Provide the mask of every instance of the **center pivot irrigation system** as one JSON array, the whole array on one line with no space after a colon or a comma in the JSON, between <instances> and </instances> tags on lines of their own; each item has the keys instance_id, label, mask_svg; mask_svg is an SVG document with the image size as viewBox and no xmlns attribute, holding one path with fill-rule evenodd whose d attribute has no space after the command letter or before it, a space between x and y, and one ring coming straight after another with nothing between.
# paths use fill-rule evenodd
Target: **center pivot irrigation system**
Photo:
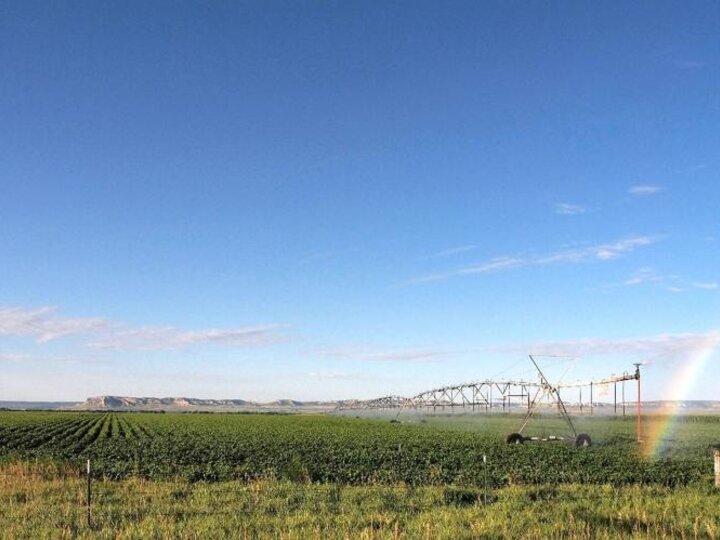
<instances>
[{"instance_id":1,"label":"center pivot irrigation system","mask_svg":"<svg viewBox=\"0 0 720 540\"><path fill-rule=\"evenodd\" d=\"M554 407L570 429L574 445L578 447L589 447L592 441L589 435L577 431L560 392L573 389L578 390L579 397L574 406L582 414L586 406L591 416L597 404L594 400L594 389L599 387L606 388L613 385L613 413L618 414L619 404L622 409L622 415L626 416L625 381L637 380L637 400L636 404L637 426L637 441L641 441L640 363L636 363L634 372L617 375L602 379L566 384L551 384L535 360L536 355L528 355L538 374L538 381L514 380L487 380L442 387L423 392L412 397L386 396L380 398L343 404L337 410L347 410L432 409L435 413L439 408L444 411L447 406L451 411L458 407L489 412L502 408L502 412L510 412L514 409L527 409L519 430L507 436L506 442L510 444L519 444L529 441L562 441L568 437L552 435L540 437L531 437L523 435L524 430L534 416L541 404L547 404ZM583 388L589 388L589 405L583 401ZM621 402L618 404L618 384L621 390Z\"/></svg>"}]
</instances>

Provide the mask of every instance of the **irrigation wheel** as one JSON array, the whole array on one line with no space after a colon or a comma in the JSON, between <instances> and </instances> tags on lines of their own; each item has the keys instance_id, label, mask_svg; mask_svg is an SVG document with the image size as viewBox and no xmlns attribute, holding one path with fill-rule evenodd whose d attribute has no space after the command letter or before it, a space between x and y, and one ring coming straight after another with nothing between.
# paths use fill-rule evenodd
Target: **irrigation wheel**
<instances>
[{"instance_id":1,"label":"irrigation wheel","mask_svg":"<svg viewBox=\"0 0 720 540\"><path fill-rule=\"evenodd\" d=\"M574 441L574 445L578 448L585 447L590 447L592 443L591 444L591 439L589 435L583 433L579 433L576 437Z\"/></svg>"},{"instance_id":2,"label":"irrigation wheel","mask_svg":"<svg viewBox=\"0 0 720 540\"><path fill-rule=\"evenodd\" d=\"M522 444L525 442L525 438L522 434L518 433L513 433L509 435L508 435L506 439L507 444Z\"/></svg>"}]
</instances>

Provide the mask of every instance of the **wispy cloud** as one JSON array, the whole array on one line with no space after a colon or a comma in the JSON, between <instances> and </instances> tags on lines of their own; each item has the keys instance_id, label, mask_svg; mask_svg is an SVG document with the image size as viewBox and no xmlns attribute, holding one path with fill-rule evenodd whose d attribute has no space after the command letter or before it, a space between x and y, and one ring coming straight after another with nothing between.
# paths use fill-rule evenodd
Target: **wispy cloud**
<instances>
[{"instance_id":1,"label":"wispy cloud","mask_svg":"<svg viewBox=\"0 0 720 540\"><path fill-rule=\"evenodd\" d=\"M693 165L686 167L674 170L673 172L676 174L683 174L690 173L702 170L707 168L709 164L703 163Z\"/></svg>"},{"instance_id":2,"label":"wispy cloud","mask_svg":"<svg viewBox=\"0 0 720 540\"><path fill-rule=\"evenodd\" d=\"M0 352L0 362L25 362L30 361L33 359L30 355L22 353Z\"/></svg>"},{"instance_id":3,"label":"wispy cloud","mask_svg":"<svg viewBox=\"0 0 720 540\"><path fill-rule=\"evenodd\" d=\"M59 316L57 307L45 306L40 308L30 309L19 307L0 307L0 336L32 337L39 343L45 343L66 336L95 333L107 330L110 325L106 319L100 318L75 318Z\"/></svg>"},{"instance_id":4,"label":"wispy cloud","mask_svg":"<svg viewBox=\"0 0 720 540\"><path fill-rule=\"evenodd\" d=\"M421 258L423 260L448 257L460 254L469 252L477 249L477 245L464 245L462 246L454 247L431 254L425 256Z\"/></svg>"},{"instance_id":5,"label":"wispy cloud","mask_svg":"<svg viewBox=\"0 0 720 540\"><path fill-rule=\"evenodd\" d=\"M720 330L713 330L703 333L667 333L651 336L620 339L594 338L560 341L549 341L519 344L494 348L494 350L505 352L562 355L573 356L589 356L624 355L656 360L665 359L680 359L691 353L715 348L720 345Z\"/></svg>"},{"instance_id":6,"label":"wispy cloud","mask_svg":"<svg viewBox=\"0 0 720 540\"><path fill-rule=\"evenodd\" d=\"M353 373L330 371L310 371L312 372L300 373L301 374L296 373L288 374L292 377L305 376L313 379L335 381L357 381L361 380L366 381L386 380L388 377L358 373Z\"/></svg>"},{"instance_id":7,"label":"wispy cloud","mask_svg":"<svg viewBox=\"0 0 720 540\"><path fill-rule=\"evenodd\" d=\"M703 68L708 64L704 61L695 59L686 60L677 62L677 66L681 69L689 70Z\"/></svg>"},{"instance_id":8,"label":"wispy cloud","mask_svg":"<svg viewBox=\"0 0 720 540\"><path fill-rule=\"evenodd\" d=\"M58 308L45 306L31 309L19 307L0 307L0 337L29 337L42 344L64 337L81 335L90 340L86 345L101 349L153 350L176 349L196 345L213 343L233 345L263 345L287 341L286 337L279 334L280 325L261 325L230 328L218 328L182 330L171 326L147 326L134 328L102 318L80 318L64 317L58 314Z\"/></svg>"},{"instance_id":9,"label":"wispy cloud","mask_svg":"<svg viewBox=\"0 0 720 540\"><path fill-rule=\"evenodd\" d=\"M687 288L675 285L670 285L666 287L667 291L675 293L681 293L687 291Z\"/></svg>"},{"instance_id":10,"label":"wispy cloud","mask_svg":"<svg viewBox=\"0 0 720 540\"><path fill-rule=\"evenodd\" d=\"M586 208L580 205L567 203L557 203L555 206L555 213L561 215L575 215L582 214L586 212Z\"/></svg>"},{"instance_id":11,"label":"wispy cloud","mask_svg":"<svg viewBox=\"0 0 720 540\"><path fill-rule=\"evenodd\" d=\"M165 350L178 349L201 344L256 345L265 345L279 343L288 339L278 333L279 325L262 325L245 327L220 329L182 330L171 326L155 327L143 327L113 332L87 344L91 347L102 349L131 350Z\"/></svg>"},{"instance_id":12,"label":"wispy cloud","mask_svg":"<svg viewBox=\"0 0 720 540\"><path fill-rule=\"evenodd\" d=\"M55 355L43 355L12 352L0 352L0 363L18 363L27 364L31 363L56 364L102 364L106 360L99 358L94 358L83 355L65 355L61 356Z\"/></svg>"},{"instance_id":13,"label":"wispy cloud","mask_svg":"<svg viewBox=\"0 0 720 540\"><path fill-rule=\"evenodd\" d=\"M628 188L628 193L632 195L641 196L652 195L657 193L661 191L661 187L654 185L635 185Z\"/></svg>"},{"instance_id":14,"label":"wispy cloud","mask_svg":"<svg viewBox=\"0 0 720 540\"><path fill-rule=\"evenodd\" d=\"M623 282L623 285L628 286L635 286L647 283L663 281L669 277L658 275L652 268L646 267L638 270L634 275Z\"/></svg>"},{"instance_id":15,"label":"wispy cloud","mask_svg":"<svg viewBox=\"0 0 720 540\"><path fill-rule=\"evenodd\" d=\"M439 361L460 354L461 351L444 350L436 349L403 349L371 350L361 347L346 347L348 348L328 349L320 351L323 356L335 359L369 361L404 362L430 362Z\"/></svg>"},{"instance_id":16,"label":"wispy cloud","mask_svg":"<svg viewBox=\"0 0 720 540\"><path fill-rule=\"evenodd\" d=\"M717 282L709 282L689 281L675 274L658 274L653 268L647 267L639 269L627 279L619 283L605 285L604 288L627 287L631 287L643 285L653 285L670 292L677 293L685 292L691 289L700 289L713 290L718 288Z\"/></svg>"},{"instance_id":17,"label":"wispy cloud","mask_svg":"<svg viewBox=\"0 0 720 540\"><path fill-rule=\"evenodd\" d=\"M691 284L694 288L703 289L714 290L718 289L719 286L717 282L692 282Z\"/></svg>"},{"instance_id":18,"label":"wispy cloud","mask_svg":"<svg viewBox=\"0 0 720 540\"><path fill-rule=\"evenodd\" d=\"M673 284L668 285L664 288L668 291L675 293L681 293L686 292L693 289L708 290L718 290L718 283L714 282L691 282L689 283L682 280L678 280Z\"/></svg>"},{"instance_id":19,"label":"wispy cloud","mask_svg":"<svg viewBox=\"0 0 720 540\"><path fill-rule=\"evenodd\" d=\"M575 264L584 262L603 261L614 259L642 247L650 245L659 241L661 237L657 236L630 236L611 243L597 245L574 249L561 250L539 256L525 257L506 256L494 258L485 262L451 271L423 276L409 280L406 284L411 285L444 280L456 277L503 271L525 267L554 265L559 264Z\"/></svg>"}]
</instances>

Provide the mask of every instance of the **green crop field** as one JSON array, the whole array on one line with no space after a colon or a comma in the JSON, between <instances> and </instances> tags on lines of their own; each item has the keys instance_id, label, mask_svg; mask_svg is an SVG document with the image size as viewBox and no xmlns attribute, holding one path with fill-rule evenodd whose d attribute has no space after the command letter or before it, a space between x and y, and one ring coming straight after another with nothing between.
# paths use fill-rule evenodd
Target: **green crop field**
<instances>
[{"instance_id":1,"label":"green crop field","mask_svg":"<svg viewBox=\"0 0 720 540\"><path fill-rule=\"evenodd\" d=\"M5 511L0 518L2 531L15 530L9 537L68 537L124 531L125 536L158 536L163 529L175 537L194 537L199 529L217 537L238 530L250 537L261 535L291 537L427 537L598 537L635 534L645 537L717 537L720 530L719 494L712 486L712 449L720 439L720 416L681 416L667 448L649 458L635 440L635 417L583 417L577 420L578 429L593 436L593 447L579 449L562 442L507 445L504 437L517 429L521 416L499 414L420 416L402 414L378 418L320 415L202 414L55 412L0 412L0 494ZM90 458L96 495L92 530L85 524L83 467ZM563 423L551 418L532 421L529 434L563 433ZM666 423L666 417L644 417L644 428L650 433Z\"/></svg>"},{"instance_id":2,"label":"green crop field","mask_svg":"<svg viewBox=\"0 0 720 540\"><path fill-rule=\"evenodd\" d=\"M266 478L354 484L475 484L484 481L483 455L487 456L487 475L492 486L568 482L624 484L640 483L672 486L706 482L712 472L711 449L720 437L720 418L715 416L682 417L669 448L658 458L645 458L635 439L635 418L585 417L577 421L578 429L593 435L593 447L579 450L566 443L528 443L516 446L505 445L504 436L517 429L520 417L503 415L384 419L303 415L0 412L0 456L5 460L36 458L78 464L91 458L96 474L108 478L139 477L149 479L228 480ZM538 432L561 433L564 425L554 419L534 421L530 427ZM644 419L647 430L653 431L652 422L665 422L661 416Z\"/></svg>"}]
</instances>

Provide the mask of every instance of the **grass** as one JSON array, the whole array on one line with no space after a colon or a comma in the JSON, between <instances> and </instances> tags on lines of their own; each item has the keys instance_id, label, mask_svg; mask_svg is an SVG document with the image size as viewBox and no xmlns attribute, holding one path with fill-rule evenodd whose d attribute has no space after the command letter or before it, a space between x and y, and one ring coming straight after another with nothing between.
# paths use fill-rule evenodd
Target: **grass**
<instances>
[{"instance_id":1,"label":"grass","mask_svg":"<svg viewBox=\"0 0 720 540\"><path fill-rule=\"evenodd\" d=\"M491 491L485 505L482 489L451 486L343 486L335 484L307 484L268 480L241 482L188 483L183 481L153 482L136 479L116 481L95 481L93 487L92 527L87 527L84 479L76 476L33 478L29 472L23 477L17 469L0 473L0 528L5 538L403 538L655 538L718 538L720 534L720 492L709 488L690 487L675 489L652 486L628 486L620 489L596 485L515 486Z\"/></svg>"}]
</instances>

